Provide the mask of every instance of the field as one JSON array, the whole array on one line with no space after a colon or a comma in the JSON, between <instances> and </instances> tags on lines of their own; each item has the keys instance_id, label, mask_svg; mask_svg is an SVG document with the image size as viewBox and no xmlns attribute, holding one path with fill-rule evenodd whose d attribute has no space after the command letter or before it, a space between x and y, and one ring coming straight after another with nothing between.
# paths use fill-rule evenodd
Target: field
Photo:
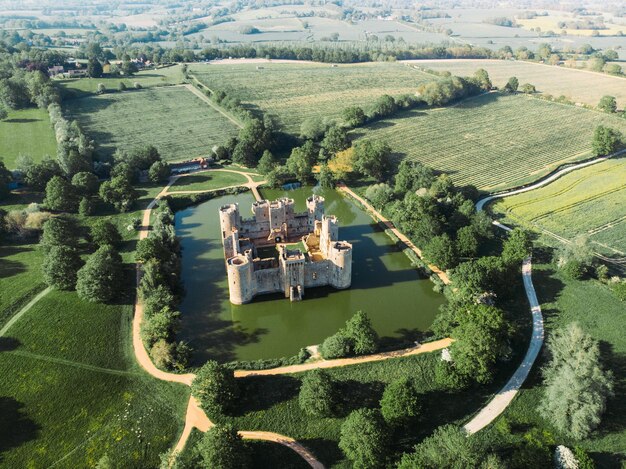
<instances>
[{"instance_id":1,"label":"field","mask_svg":"<svg viewBox=\"0 0 626 469\"><path fill-rule=\"evenodd\" d=\"M44 156L56 157L56 142L47 111L43 109L23 109L25 110L10 111L6 120L0 122L0 157L8 169L15 169L15 160L19 154L30 155L34 161L41 161Z\"/></svg>"},{"instance_id":2,"label":"field","mask_svg":"<svg viewBox=\"0 0 626 469\"><path fill-rule=\"evenodd\" d=\"M184 176L180 178L173 184L169 190L170 192L175 191L213 190L231 186L240 185L247 183L247 179L242 175L234 173L217 171L219 172L203 173Z\"/></svg>"},{"instance_id":3,"label":"field","mask_svg":"<svg viewBox=\"0 0 626 469\"><path fill-rule=\"evenodd\" d=\"M574 101L596 106L603 95L610 95L616 97L620 108L626 107L626 78L617 77L604 74L520 61L486 60L427 60L409 62L419 66L439 71L449 71L455 75L472 75L478 67L487 70L494 85L503 86L511 76L516 76L521 84L530 83L536 86L538 92L555 96L564 95Z\"/></svg>"},{"instance_id":4,"label":"field","mask_svg":"<svg viewBox=\"0 0 626 469\"><path fill-rule=\"evenodd\" d=\"M261 63L262 69L256 70L257 64L225 61L218 64L192 66L192 73L208 87L223 90L239 98L251 108L258 108L269 114L276 115L285 130L292 133L299 133L300 125L305 119L314 117L325 118L338 118L344 108L353 105L367 107L383 94L398 95L408 93L414 94L419 84L435 79L435 77L396 63L374 63L347 65L342 64L336 67L325 64Z\"/></svg>"},{"instance_id":5,"label":"field","mask_svg":"<svg viewBox=\"0 0 626 469\"><path fill-rule=\"evenodd\" d=\"M578 235L588 235L591 241L597 244L595 249L608 255L617 254L624 255L626 251L626 207L623 202L626 198L626 158L607 161L573 172L542 188L506 198L497 202L492 206L492 210L519 224L550 231L571 240Z\"/></svg>"},{"instance_id":6,"label":"field","mask_svg":"<svg viewBox=\"0 0 626 469\"><path fill-rule=\"evenodd\" d=\"M238 129L220 113L184 87L163 87L136 91L117 92L67 101L64 108L71 118L78 120L90 136L100 144L98 151L109 156L118 148L128 149L150 144L155 146L165 160L180 160L210 154L213 145L225 143L228 138L236 135Z\"/></svg>"},{"instance_id":7,"label":"field","mask_svg":"<svg viewBox=\"0 0 626 469\"><path fill-rule=\"evenodd\" d=\"M57 464L61 467L93 467L105 453L114 464L122 464L126 467L153 467L158 465L158 454L168 449L181 429L187 392L184 387L154 380L139 369L132 358L129 331L133 308L129 305L95 305L79 300L75 293L52 292L41 300L12 327L2 341L0 393L0 460L3 466L42 468Z\"/></svg>"},{"instance_id":8,"label":"field","mask_svg":"<svg viewBox=\"0 0 626 469\"><path fill-rule=\"evenodd\" d=\"M466 100L457 106L426 111L410 111L400 115L396 118L376 123L354 132L357 136L388 141L392 149L399 156L418 160L436 170L447 172L456 184L475 184L479 189L492 191L504 189L537 179L561 164L591 156L591 140L595 125L605 124L625 132L626 121L605 114L566 105L561 105L521 95L502 95L498 93L491 93Z\"/></svg>"}]
</instances>

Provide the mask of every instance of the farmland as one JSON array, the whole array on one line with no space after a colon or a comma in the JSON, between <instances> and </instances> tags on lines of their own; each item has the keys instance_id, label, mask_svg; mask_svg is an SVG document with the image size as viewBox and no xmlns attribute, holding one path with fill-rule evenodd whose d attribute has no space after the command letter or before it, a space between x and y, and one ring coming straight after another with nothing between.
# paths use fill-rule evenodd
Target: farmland
<instances>
[{"instance_id":1,"label":"farmland","mask_svg":"<svg viewBox=\"0 0 626 469\"><path fill-rule=\"evenodd\" d=\"M571 173L542 188L502 199L493 205L492 210L516 223L538 229L545 229L571 240L579 235L587 235L591 241L595 243L594 249L605 254L624 254L626 250L626 208L623 202L626 197L626 159L622 158L603 162Z\"/></svg>"},{"instance_id":2,"label":"farmland","mask_svg":"<svg viewBox=\"0 0 626 469\"><path fill-rule=\"evenodd\" d=\"M591 141L594 128L599 124L605 124L622 131L626 130L626 121L608 115L571 106L557 104L520 95L513 96L492 93L465 100L459 106L424 111L409 111L396 118L376 123L354 132L355 136L386 140L399 157L416 159L436 170L447 172L456 184L472 184L483 190L499 190L537 179L561 164L591 156Z\"/></svg>"},{"instance_id":3,"label":"farmland","mask_svg":"<svg viewBox=\"0 0 626 469\"><path fill-rule=\"evenodd\" d=\"M259 108L263 111L278 117L284 129L289 132L298 133L302 122L308 118L338 118L345 107L357 105L367 108L375 99L384 94L397 95L409 93L414 94L420 84L437 78L397 63L374 63L332 66L324 64L263 63L258 71L255 64L238 63L234 61L224 61L218 64L204 65L194 65L191 71L202 83L212 89L222 90L238 98L250 108Z\"/></svg>"},{"instance_id":4,"label":"farmland","mask_svg":"<svg viewBox=\"0 0 626 469\"><path fill-rule=\"evenodd\" d=\"M617 77L604 74L520 61L488 60L426 60L424 61L409 61L417 66L438 71L449 71L455 75L465 75L472 74L477 68L483 68L488 71L494 85L503 86L511 76L516 76L521 84L530 83L536 86L538 92L555 96L563 95L576 102L581 102L593 106L597 105L602 96L609 95L616 97L619 107L626 107L626 78Z\"/></svg>"},{"instance_id":5,"label":"farmland","mask_svg":"<svg viewBox=\"0 0 626 469\"><path fill-rule=\"evenodd\" d=\"M25 110L10 111L6 120L0 122L0 155L8 169L15 169L15 159L21 154L31 156L34 161L40 161L45 155L56 157L56 142L54 133L51 127L47 111L43 109L23 109Z\"/></svg>"},{"instance_id":6,"label":"farmland","mask_svg":"<svg viewBox=\"0 0 626 469\"><path fill-rule=\"evenodd\" d=\"M98 151L109 156L118 148L128 149L150 144L156 146L165 160L180 160L210 154L213 145L225 143L229 137L235 136L238 130L230 121L200 98L183 87L164 87L151 89L113 93L72 100L66 103L65 109L71 118L78 120L90 136L100 144Z\"/></svg>"}]
</instances>

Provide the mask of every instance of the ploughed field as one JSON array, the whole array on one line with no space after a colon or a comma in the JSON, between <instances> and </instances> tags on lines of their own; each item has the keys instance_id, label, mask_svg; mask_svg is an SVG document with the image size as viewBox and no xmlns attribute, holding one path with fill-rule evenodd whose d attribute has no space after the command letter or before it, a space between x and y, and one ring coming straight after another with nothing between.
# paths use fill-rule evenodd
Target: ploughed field
<instances>
[{"instance_id":1,"label":"ploughed field","mask_svg":"<svg viewBox=\"0 0 626 469\"><path fill-rule=\"evenodd\" d=\"M571 240L579 235L587 235L594 244L594 249L607 255L622 256L626 253L626 189L626 159L620 158L603 162L571 173L542 188L506 198L495 203L492 207L493 211L504 216L515 223L542 230L546 230Z\"/></svg>"},{"instance_id":2,"label":"ploughed field","mask_svg":"<svg viewBox=\"0 0 626 469\"><path fill-rule=\"evenodd\" d=\"M623 108L626 104L626 78L571 69L564 67L550 66L521 61L488 60L482 59L453 59L449 60L430 60L408 61L413 65L442 72L447 71L458 76L471 75L479 68L486 69L494 85L500 87L504 86L511 76L516 76L520 84L529 83L535 85L538 92L545 94L550 94L556 97L563 95L576 102L580 102L594 106L598 104L602 96L609 95L616 97L619 107Z\"/></svg>"},{"instance_id":3,"label":"ploughed field","mask_svg":"<svg viewBox=\"0 0 626 469\"><path fill-rule=\"evenodd\" d=\"M64 109L72 119L77 119L89 135L98 142L100 152L109 155L117 148L130 149L150 144L155 146L165 160L179 160L212 154L213 145L226 143L229 138L235 136L238 130L229 120L200 98L183 87L162 87L149 89L110 93L71 100L64 103Z\"/></svg>"},{"instance_id":4,"label":"ploughed field","mask_svg":"<svg viewBox=\"0 0 626 469\"><path fill-rule=\"evenodd\" d=\"M561 105L522 95L504 95L497 93L490 93L465 100L458 105L440 109L407 111L394 118L375 123L353 132L355 136L378 140L386 140L398 157L417 160L437 170L445 172L459 185L472 184L483 190L500 190L535 180L564 163L591 157L591 142L595 127L600 124L612 127L622 132L626 131L626 120L605 114L568 105Z\"/></svg>"},{"instance_id":5,"label":"ploughed field","mask_svg":"<svg viewBox=\"0 0 626 469\"><path fill-rule=\"evenodd\" d=\"M335 67L329 64L311 63L265 63L257 64L226 61L218 64L192 65L191 72L198 80L212 90L222 90L239 99L251 109L258 108L264 112L278 117L283 129L291 133L299 133L301 123L308 118L339 118L343 109L355 105L361 106L366 110L379 97L385 94L393 95L414 94L420 84L437 79L437 77L419 71L398 63L339 64Z\"/></svg>"}]
</instances>

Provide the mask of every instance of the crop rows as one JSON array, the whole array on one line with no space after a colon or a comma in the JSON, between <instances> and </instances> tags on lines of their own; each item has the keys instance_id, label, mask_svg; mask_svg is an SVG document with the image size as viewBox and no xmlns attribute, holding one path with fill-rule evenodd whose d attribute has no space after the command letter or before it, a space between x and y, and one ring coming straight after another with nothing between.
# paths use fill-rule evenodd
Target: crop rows
<instances>
[{"instance_id":1,"label":"crop rows","mask_svg":"<svg viewBox=\"0 0 626 469\"><path fill-rule=\"evenodd\" d=\"M358 129L355 135L370 138L387 140L393 151L404 157L418 160L437 170L447 172L457 184L472 184L483 190L503 189L536 179L565 162L591 156L591 142L594 129L600 123L625 131L626 121L603 114L571 106L561 105L523 96L503 96L496 92L465 100L460 106L428 111L411 111L394 119L374 124L364 130Z\"/></svg>"},{"instance_id":2,"label":"crop rows","mask_svg":"<svg viewBox=\"0 0 626 469\"><path fill-rule=\"evenodd\" d=\"M289 132L298 133L301 124L305 119L314 117L327 118L338 118L343 109L352 105L367 107L383 94L397 95L404 94L414 94L420 84L437 78L406 66L396 63L375 63L332 66L328 64L299 64L267 63L259 66L252 64L223 64L194 66L191 71L199 80L211 89L222 90L238 98L250 108L258 108L267 113L277 116L284 129Z\"/></svg>"},{"instance_id":3,"label":"crop rows","mask_svg":"<svg viewBox=\"0 0 626 469\"><path fill-rule=\"evenodd\" d=\"M238 129L222 115L191 92L181 87L164 87L137 91L106 94L67 101L66 108L72 118L78 119L87 132L101 145L99 151L105 155L110 155L118 148L127 149L139 147L148 144L154 145L166 160L177 160L210 154L213 145L225 143L229 138L236 135Z\"/></svg>"}]
</instances>

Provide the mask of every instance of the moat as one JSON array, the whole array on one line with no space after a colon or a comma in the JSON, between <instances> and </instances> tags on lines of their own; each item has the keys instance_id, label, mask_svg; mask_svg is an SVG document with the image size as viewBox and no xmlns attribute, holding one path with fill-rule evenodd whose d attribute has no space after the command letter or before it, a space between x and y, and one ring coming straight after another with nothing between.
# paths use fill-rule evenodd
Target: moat
<instances>
[{"instance_id":1,"label":"moat","mask_svg":"<svg viewBox=\"0 0 626 469\"><path fill-rule=\"evenodd\" d=\"M250 304L236 305L230 304L218 214L219 207L227 203L238 203L246 217L254 199L250 193L218 198L176 213L176 228L183 247L182 273L186 294L180 308L183 315L181 338L188 341L194 349L194 363L200 364L210 358L220 361L260 359L294 355L301 347L318 343L338 330L353 313L360 309L366 312L382 338L401 339L427 329L444 300L443 296L434 292L431 281L420 277L406 256L396 248L387 235L376 225L368 214L349 199L334 190L315 190L326 199L326 211L337 216L340 223L339 236L354 245L351 288L347 290L335 290L327 286L307 290L303 301L293 303L284 300L284 295L274 294L255 298ZM289 191L263 189L262 196L271 200L284 196L293 197L297 211L306 210L305 199L313 192L311 187Z\"/></svg>"}]
</instances>

